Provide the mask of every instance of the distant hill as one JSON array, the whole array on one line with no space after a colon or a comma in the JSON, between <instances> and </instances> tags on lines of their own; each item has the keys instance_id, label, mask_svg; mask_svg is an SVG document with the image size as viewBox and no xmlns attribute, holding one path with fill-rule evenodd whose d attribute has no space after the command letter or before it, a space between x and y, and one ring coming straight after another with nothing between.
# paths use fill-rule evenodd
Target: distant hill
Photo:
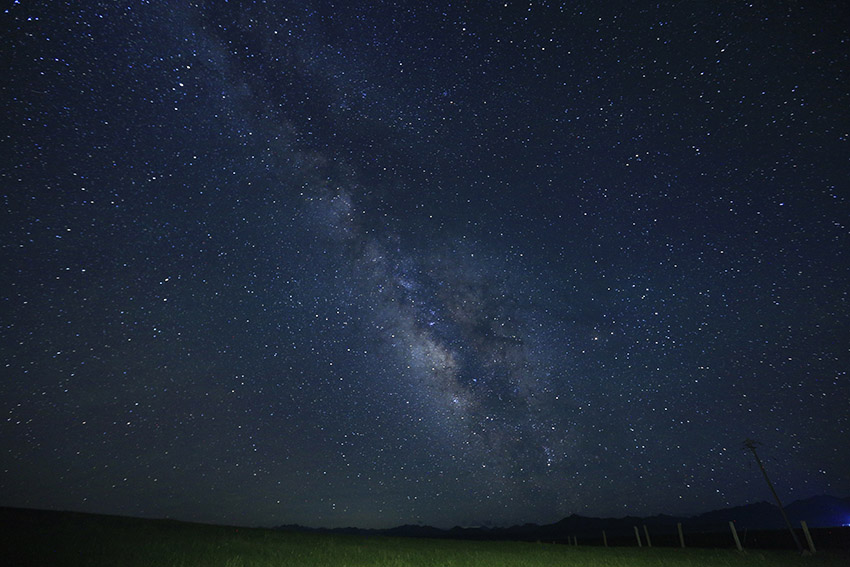
<instances>
[{"instance_id":1,"label":"distant hill","mask_svg":"<svg viewBox=\"0 0 850 567\"><path fill-rule=\"evenodd\" d=\"M829 527L840 526L850 523L850 498L840 498L824 495L796 501L784 507L793 526L798 527L802 519L811 527ZM728 524L729 521L734 521L738 526L751 529L783 529L785 525L778 507L768 502L760 502L754 504L714 511L702 514L688 520L688 524L709 526L718 523Z\"/></svg>"},{"instance_id":2,"label":"distant hill","mask_svg":"<svg viewBox=\"0 0 850 567\"><path fill-rule=\"evenodd\" d=\"M850 497L844 499L823 495L796 501L786 507L786 511L792 521L799 525L799 520L805 520L809 526L818 527L850 526Z\"/></svg>"},{"instance_id":3,"label":"distant hill","mask_svg":"<svg viewBox=\"0 0 850 567\"><path fill-rule=\"evenodd\" d=\"M290 525L277 528L292 531L298 530L367 535L371 534L410 537L501 540L561 540L568 536L586 537L591 536L597 537L604 529L609 537L631 537L635 526L646 526L654 534L674 534L677 530L677 523L682 523L687 531L707 533L726 531L731 520L739 530L782 530L785 526L778 507L767 502L758 502L753 504L711 511L693 517L680 517L661 515L648 517L598 518L572 515L552 524L526 524L507 527L481 527L469 528L457 527L447 530L421 525L406 525L383 530L354 528L316 529ZM786 512L795 528L800 526L800 520L805 520L810 528L842 526L850 523L850 498L840 498L829 496L818 496L794 502L786 506Z\"/></svg>"}]
</instances>

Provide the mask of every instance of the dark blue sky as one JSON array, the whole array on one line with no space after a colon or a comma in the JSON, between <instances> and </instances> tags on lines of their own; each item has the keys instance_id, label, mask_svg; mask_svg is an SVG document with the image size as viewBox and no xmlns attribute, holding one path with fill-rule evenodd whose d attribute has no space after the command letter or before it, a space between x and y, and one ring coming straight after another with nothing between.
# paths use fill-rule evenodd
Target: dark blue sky
<instances>
[{"instance_id":1,"label":"dark blue sky","mask_svg":"<svg viewBox=\"0 0 850 567\"><path fill-rule=\"evenodd\" d=\"M771 497L742 440L755 437L781 497L849 494L850 311L848 246L850 153L850 18L842 3L775 2L766 7L737 2L619 3L296 2L19 3L2 13L0 178L2 182L0 504L240 524L384 527L419 522L440 526L553 521L567 515L687 514Z\"/></svg>"}]
</instances>

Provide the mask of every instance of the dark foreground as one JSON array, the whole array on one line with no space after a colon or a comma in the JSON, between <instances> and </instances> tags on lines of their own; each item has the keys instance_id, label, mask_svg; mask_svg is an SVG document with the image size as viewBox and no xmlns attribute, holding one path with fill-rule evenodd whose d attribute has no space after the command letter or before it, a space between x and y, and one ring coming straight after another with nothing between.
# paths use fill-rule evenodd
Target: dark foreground
<instances>
[{"instance_id":1,"label":"dark foreground","mask_svg":"<svg viewBox=\"0 0 850 567\"><path fill-rule=\"evenodd\" d=\"M623 566L683 566L778 567L789 566L834 567L850 565L850 552L843 550L819 551L815 556L801 557L794 552L751 550L740 553L732 549L698 549L570 546L538 543L465 541L316 534L184 523L166 520L148 520L64 512L0 509L0 547L3 564L19 566L156 566L160 567L225 566L229 567L330 566L428 566L484 567L513 566L533 567L572 566L606 567Z\"/></svg>"}]
</instances>

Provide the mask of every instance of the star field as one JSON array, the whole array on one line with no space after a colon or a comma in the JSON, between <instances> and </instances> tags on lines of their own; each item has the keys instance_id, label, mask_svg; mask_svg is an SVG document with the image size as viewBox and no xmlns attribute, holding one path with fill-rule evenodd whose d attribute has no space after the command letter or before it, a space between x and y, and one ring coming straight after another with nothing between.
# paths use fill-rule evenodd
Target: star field
<instances>
[{"instance_id":1,"label":"star field","mask_svg":"<svg viewBox=\"0 0 850 567\"><path fill-rule=\"evenodd\" d=\"M0 504L236 524L385 527L417 522L438 526L551 522L573 513L598 516L689 514L770 497L743 439L754 438L782 498L849 494L850 378L850 238L850 18L842 4L668 3L350 3L280 2L14 4L3 12L0 175L2 182Z\"/></svg>"}]
</instances>

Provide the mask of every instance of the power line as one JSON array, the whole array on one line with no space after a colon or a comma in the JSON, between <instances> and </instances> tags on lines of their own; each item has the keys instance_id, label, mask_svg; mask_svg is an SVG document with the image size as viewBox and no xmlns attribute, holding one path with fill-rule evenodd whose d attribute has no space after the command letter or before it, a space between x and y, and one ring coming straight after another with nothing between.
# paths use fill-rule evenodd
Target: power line
<instances>
[{"instance_id":1,"label":"power line","mask_svg":"<svg viewBox=\"0 0 850 567\"><path fill-rule=\"evenodd\" d=\"M771 482L760 458L757 453L756 446L761 443L751 439L746 439L743 444L747 448L751 450L778 505L780 511L798 550L801 554L804 552L803 548L797 536L794 531L780 499Z\"/></svg>"}]
</instances>

